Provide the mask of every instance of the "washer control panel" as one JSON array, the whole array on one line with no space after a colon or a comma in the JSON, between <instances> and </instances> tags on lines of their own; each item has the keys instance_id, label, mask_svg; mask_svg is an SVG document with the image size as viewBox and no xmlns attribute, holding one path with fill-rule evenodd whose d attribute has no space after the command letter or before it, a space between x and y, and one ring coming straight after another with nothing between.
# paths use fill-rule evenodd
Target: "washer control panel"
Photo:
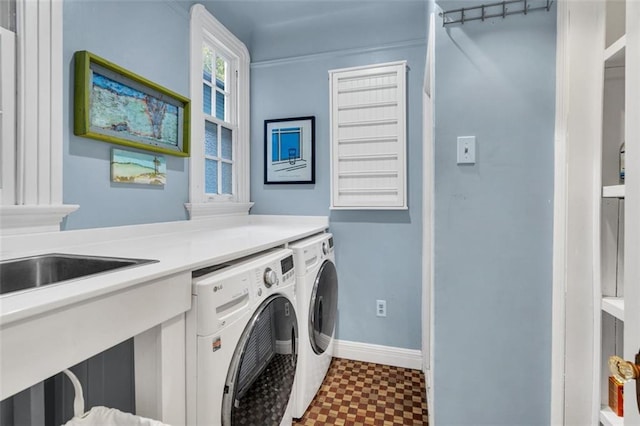
<instances>
[{"instance_id":1,"label":"washer control panel","mask_svg":"<svg viewBox=\"0 0 640 426\"><path fill-rule=\"evenodd\" d=\"M277 285L279 281L277 273L269 267L265 269L263 276L264 285L268 288L272 287L273 285Z\"/></svg>"},{"instance_id":2,"label":"washer control panel","mask_svg":"<svg viewBox=\"0 0 640 426\"><path fill-rule=\"evenodd\" d=\"M194 310L196 315L196 327L198 335L206 335L216 332L232 322L266 297L295 282L292 251L287 249L276 249L225 264L223 268L206 268L205 272L194 277L192 288Z\"/></svg>"},{"instance_id":3,"label":"washer control panel","mask_svg":"<svg viewBox=\"0 0 640 426\"><path fill-rule=\"evenodd\" d=\"M323 255L327 255L329 252L329 246L328 241L324 241L322 244L322 251Z\"/></svg>"},{"instance_id":4,"label":"washer control panel","mask_svg":"<svg viewBox=\"0 0 640 426\"><path fill-rule=\"evenodd\" d=\"M291 255L283 259L280 262L282 270L283 278L286 282L293 277L295 273L294 268L294 263L293 256Z\"/></svg>"},{"instance_id":5,"label":"washer control panel","mask_svg":"<svg viewBox=\"0 0 640 426\"><path fill-rule=\"evenodd\" d=\"M279 260L279 262L273 262L268 266L262 270L262 278L261 282L267 289L271 289L274 286L279 286L281 282L284 284L289 284L294 277L295 274L293 256L289 255Z\"/></svg>"},{"instance_id":6,"label":"washer control panel","mask_svg":"<svg viewBox=\"0 0 640 426\"><path fill-rule=\"evenodd\" d=\"M284 253L280 256L267 263L262 265L262 267L254 269L255 283L255 294L260 299L265 298L274 293L279 291L284 286L288 286L296 282L293 256L290 250L287 251L290 253Z\"/></svg>"}]
</instances>

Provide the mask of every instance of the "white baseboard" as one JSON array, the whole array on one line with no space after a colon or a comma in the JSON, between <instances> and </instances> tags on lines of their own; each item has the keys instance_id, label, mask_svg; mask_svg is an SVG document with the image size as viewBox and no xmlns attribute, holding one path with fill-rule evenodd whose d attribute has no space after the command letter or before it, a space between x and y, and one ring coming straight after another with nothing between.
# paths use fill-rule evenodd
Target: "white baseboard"
<instances>
[{"instance_id":1,"label":"white baseboard","mask_svg":"<svg viewBox=\"0 0 640 426\"><path fill-rule=\"evenodd\" d=\"M334 340L334 349L333 356L337 357L360 361L413 369L422 369L422 355L420 350L408 349L371 344L339 340Z\"/></svg>"}]
</instances>

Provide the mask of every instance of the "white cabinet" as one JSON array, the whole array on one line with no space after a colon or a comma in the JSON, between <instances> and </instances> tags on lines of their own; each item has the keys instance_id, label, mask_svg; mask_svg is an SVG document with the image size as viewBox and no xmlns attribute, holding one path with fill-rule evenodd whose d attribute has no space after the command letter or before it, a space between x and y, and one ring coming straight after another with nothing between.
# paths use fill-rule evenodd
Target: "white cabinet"
<instances>
[{"instance_id":1,"label":"white cabinet","mask_svg":"<svg viewBox=\"0 0 640 426\"><path fill-rule=\"evenodd\" d=\"M69 367L189 310L191 305L191 276L188 271L125 288L75 303L71 300L63 307L15 321L3 321L0 325L0 366L2 377L0 399L4 399ZM34 299L39 296L33 291Z\"/></svg>"},{"instance_id":2,"label":"white cabinet","mask_svg":"<svg viewBox=\"0 0 640 426\"><path fill-rule=\"evenodd\" d=\"M406 61L330 71L331 161L331 209L407 209L406 172Z\"/></svg>"}]
</instances>

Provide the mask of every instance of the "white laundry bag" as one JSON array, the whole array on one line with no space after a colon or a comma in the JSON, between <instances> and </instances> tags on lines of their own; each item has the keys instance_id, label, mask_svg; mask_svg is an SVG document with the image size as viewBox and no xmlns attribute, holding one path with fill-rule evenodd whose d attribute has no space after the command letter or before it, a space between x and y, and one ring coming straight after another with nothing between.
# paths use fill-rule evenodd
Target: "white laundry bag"
<instances>
[{"instance_id":1,"label":"white laundry bag","mask_svg":"<svg viewBox=\"0 0 640 426\"><path fill-rule=\"evenodd\" d=\"M74 404L74 417L62 426L169 426L159 421L123 412L117 409L98 406L91 408L88 412L84 412L84 401L82 388L80 383L75 374L68 370L63 370L64 374L68 377L73 384L75 393Z\"/></svg>"}]
</instances>

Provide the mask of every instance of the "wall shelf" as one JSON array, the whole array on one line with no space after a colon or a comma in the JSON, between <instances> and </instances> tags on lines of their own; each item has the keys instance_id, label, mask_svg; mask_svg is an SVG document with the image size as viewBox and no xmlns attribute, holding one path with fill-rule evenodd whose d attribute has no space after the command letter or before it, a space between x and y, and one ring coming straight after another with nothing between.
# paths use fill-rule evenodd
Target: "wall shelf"
<instances>
[{"instance_id":1,"label":"wall shelf","mask_svg":"<svg viewBox=\"0 0 640 426\"><path fill-rule=\"evenodd\" d=\"M601 306L603 311L609 314L622 321L624 321L624 297L604 297L602 300L602 304Z\"/></svg>"},{"instance_id":2,"label":"wall shelf","mask_svg":"<svg viewBox=\"0 0 640 426\"><path fill-rule=\"evenodd\" d=\"M604 186L602 189L602 197L607 198L625 198L625 186L623 185L613 185L609 186Z\"/></svg>"}]
</instances>

